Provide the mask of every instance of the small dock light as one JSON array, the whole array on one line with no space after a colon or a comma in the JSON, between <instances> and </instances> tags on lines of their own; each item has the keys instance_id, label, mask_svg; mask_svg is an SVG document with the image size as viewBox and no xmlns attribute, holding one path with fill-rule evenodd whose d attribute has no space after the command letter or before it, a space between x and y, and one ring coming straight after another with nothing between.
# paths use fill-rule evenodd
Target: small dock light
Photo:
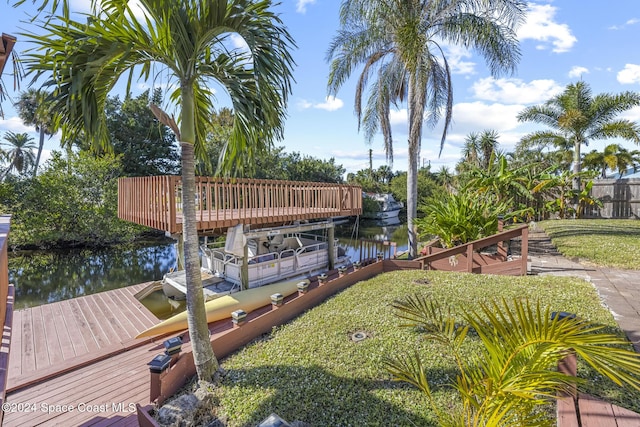
<instances>
[{"instance_id":1,"label":"small dock light","mask_svg":"<svg viewBox=\"0 0 640 427\"><path fill-rule=\"evenodd\" d=\"M181 337L177 336L175 337L174 337L164 341L163 344L165 348L165 354L169 356L180 353L181 349L182 341Z\"/></svg>"},{"instance_id":2,"label":"small dock light","mask_svg":"<svg viewBox=\"0 0 640 427\"><path fill-rule=\"evenodd\" d=\"M326 283L328 276L324 273L317 276L319 283L322 284Z\"/></svg>"},{"instance_id":3,"label":"small dock light","mask_svg":"<svg viewBox=\"0 0 640 427\"><path fill-rule=\"evenodd\" d=\"M234 311L231 313L232 321L234 325L235 326L239 326L243 325L246 321L247 314L244 310L241 309Z\"/></svg>"},{"instance_id":4,"label":"small dock light","mask_svg":"<svg viewBox=\"0 0 640 427\"><path fill-rule=\"evenodd\" d=\"M297 287L298 291L300 294L304 294L308 292L309 283L305 281L302 281L297 283Z\"/></svg>"},{"instance_id":5,"label":"small dock light","mask_svg":"<svg viewBox=\"0 0 640 427\"><path fill-rule=\"evenodd\" d=\"M169 366L171 359L171 357L165 354L159 354L147 364L151 373L161 373L166 370Z\"/></svg>"},{"instance_id":6,"label":"small dock light","mask_svg":"<svg viewBox=\"0 0 640 427\"><path fill-rule=\"evenodd\" d=\"M284 297L283 296L281 293L275 293L270 296L273 308L274 307L278 307L282 306Z\"/></svg>"}]
</instances>

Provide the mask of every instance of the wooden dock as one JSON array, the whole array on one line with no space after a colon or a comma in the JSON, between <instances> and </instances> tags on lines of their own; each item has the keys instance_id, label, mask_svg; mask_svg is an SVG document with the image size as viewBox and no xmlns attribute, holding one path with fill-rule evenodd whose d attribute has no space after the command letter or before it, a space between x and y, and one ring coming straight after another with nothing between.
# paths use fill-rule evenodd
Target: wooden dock
<instances>
[{"instance_id":1,"label":"wooden dock","mask_svg":"<svg viewBox=\"0 0 640 427\"><path fill-rule=\"evenodd\" d=\"M135 339L136 335L159 321L133 295L147 285L141 284L17 311L14 314L14 333L11 346L6 402L9 406L4 415L4 425L136 425L135 403L149 404L149 372L146 364L156 355L163 352L162 341L154 342L151 338Z\"/></svg>"},{"instance_id":2,"label":"wooden dock","mask_svg":"<svg viewBox=\"0 0 640 427\"><path fill-rule=\"evenodd\" d=\"M93 361L98 357L104 357L144 343L145 340L134 340L137 334L158 322L157 318L132 295L141 290L147 284L140 284L72 299L15 311L13 325L16 332L12 338L9 366L8 391L23 387L33 381L42 379Z\"/></svg>"},{"instance_id":3,"label":"wooden dock","mask_svg":"<svg viewBox=\"0 0 640 427\"><path fill-rule=\"evenodd\" d=\"M295 221L321 219L344 216L353 216L362 214L362 190L360 186L340 184L273 180L212 178L208 177L196 177L196 202L197 229L201 234L222 232L228 228L240 224L255 227L273 226ZM182 185L180 176L157 176L124 178L118 179L118 215L121 219L167 232L171 234L182 233L183 215Z\"/></svg>"},{"instance_id":4,"label":"wooden dock","mask_svg":"<svg viewBox=\"0 0 640 427\"><path fill-rule=\"evenodd\" d=\"M135 404L143 406L150 404L150 374L147 364L156 356L164 352L163 342L167 337L135 339L136 335L159 321L133 296L148 284L141 284L23 310L16 313L16 321L20 322L13 339L10 357L11 365L4 420L4 426L138 426ZM231 319L208 324L213 338L233 328ZM183 353L191 350L188 334L180 333L169 336L184 335ZM270 309L270 305L250 313L249 318L260 315Z\"/></svg>"}]
</instances>

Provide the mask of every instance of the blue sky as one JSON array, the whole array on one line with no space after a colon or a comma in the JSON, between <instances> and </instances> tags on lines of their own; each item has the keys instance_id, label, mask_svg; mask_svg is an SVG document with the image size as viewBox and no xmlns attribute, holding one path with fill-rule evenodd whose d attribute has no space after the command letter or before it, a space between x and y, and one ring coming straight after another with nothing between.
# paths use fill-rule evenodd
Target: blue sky
<instances>
[{"instance_id":1,"label":"blue sky","mask_svg":"<svg viewBox=\"0 0 640 427\"><path fill-rule=\"evenodd\" d=\"M488 129L499 131L500 148L510 152L523 135L542 127L538 125L517 123L516 116L524 107L542 103L562 90L568 84L581 79L589 83L594 94L605 92L640 91L640 0L616 0L612 2L575 0L531 1L526 21L518 30L522 57L515 75L492 78L482 59L473 52L452 46L447 47L447 56L454 72L454 99L453 124L441 155L438 157L441 127L425 128L422 145L421 158L435 169L443 165L453 168L460 156L460 150L467 134ZM295 83L289 105L284 140L276 143L290 152L295 151L325 159L333 158L350 172L369 167L369 148L373 149L374 168L386 163L381 134L369 146L357 129L357 122L353 111L356 74L345 84L335 98L327 98L326 88L329 65L325 59L328 46L338 27L339 0L283 0L276 9L298 45L293 54L297 65L294 71ZM392 112L394 147L393 170L406 170L406 110L402 108ZM30 27L22 22L34 8L29 2L16 9L4 9L0 31L14 35ZM9 101L4 101L5 119L0 121L0 136L6 131L31 132L37 141L36 133L22 124ZM4 80L11 96L17 100L18 92L11 92L11 65L5 68ZM600 150L613 141L599 142L593 141L583 151ZM635 108L623 116L640 123L640 108ZM46 142L46 150L59 149L59 139L55 136ZM86 9L87 1L75 0L71 2L77 10ZM19 53L29 47L19 39L16 48ZM229 104L223 93L218 93L220 106ZM138 93L148 86L142 81L133 88ZM623 143L628 149L640 149L632 143Z\"/></svg>"}]
</instances>

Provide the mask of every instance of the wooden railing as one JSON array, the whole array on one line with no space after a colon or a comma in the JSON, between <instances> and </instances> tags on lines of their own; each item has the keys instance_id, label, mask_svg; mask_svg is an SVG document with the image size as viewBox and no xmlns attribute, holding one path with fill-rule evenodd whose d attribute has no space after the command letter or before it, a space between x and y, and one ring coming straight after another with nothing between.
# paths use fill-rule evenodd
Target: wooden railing
<instances>
[{"instance_id":1,"label":"wooden railing","mask_svg":"<svg viewBox=\"0 0 640 427\"><path fill-rule=\"evenodd\" d=\"M420 262L423 269L472 272L486 274L504 274L527 275L528 243L528 225L524 225L506 231L462 245L447 249L428 248L428 254L413 260ZM521 236L521 245L520 258L509 261L504 243ZM497 253L493 255L480 254L480 250L497 244Z\"/></svg>"},{"instance_id":2,"label":"wooden railing","mask_svg":"<svg viewBox=\"0 0 640 427\"><path fill-rule=\"evenodd\" d=\"M2 322L2 340L0 344L0 405L4 404L5 400L6 388L8 373L9 357L12 334L13 308L14 298L14 289L13 285L9 284L8 273L8 238L10 226L10 216L6 215L0 215L0 322ZM0 414L0 426L3 422L4 410Z\"/></svg>"},{"instance_id":3,"label":"wooden railing","mask_svg":"<svg viewBox=\"0 0 640 427\"><path fill-rule=\"evenodd\" d=\"M203 177L196 177L196 196L195 200L200 231L223 229L242 223L249 225L261 225L281 223L298 220L313 219L358 215L362 213L361 187L341 184L251 179L230 179ZM171 233L180 233L182 229L182 203L181 176L160 176L155 177L121 178L118 182L118 216L122 219Z\"/></svg>"}]
</instances>

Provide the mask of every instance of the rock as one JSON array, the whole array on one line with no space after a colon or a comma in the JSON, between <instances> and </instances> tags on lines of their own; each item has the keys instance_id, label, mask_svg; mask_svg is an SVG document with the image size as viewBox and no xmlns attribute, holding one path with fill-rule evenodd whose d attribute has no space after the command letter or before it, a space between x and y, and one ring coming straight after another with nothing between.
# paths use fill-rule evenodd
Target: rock
<instances>
[{"instance_id":1,"label":"rock","mask_svg":"<svg viewBox=\"0 0 640 427\"><path fill-rule=\"evenodd\" d=\"M157 422L163 426L195 426L220 427L225 426L222 422L216 418L216 404L214 396L206 387L200 387L193 393L189 393L181 395L165 403L158 411Z\"/></svg>"},{"instance_id":2,"label":"rock","mask_svg":"<svg viewBox=\"0 0 640 427\"><path fill-rule=\"evenodd\" d=\"M165 403L158 411L158 421L161 425L172 426L183 426L188 424L201 402L194 394L184 394Z\"/></svg>"}]
</instances>

